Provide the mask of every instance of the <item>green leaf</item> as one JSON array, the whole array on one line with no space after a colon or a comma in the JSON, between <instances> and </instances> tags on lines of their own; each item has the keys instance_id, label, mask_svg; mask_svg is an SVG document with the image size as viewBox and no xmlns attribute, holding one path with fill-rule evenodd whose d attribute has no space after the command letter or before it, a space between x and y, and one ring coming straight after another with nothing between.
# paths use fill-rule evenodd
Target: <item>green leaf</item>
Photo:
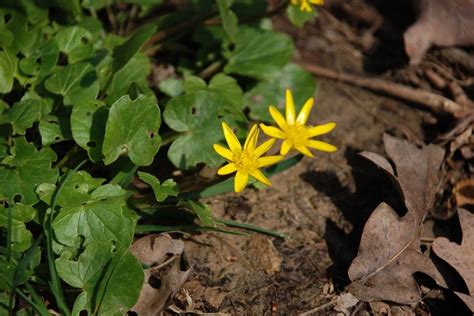
<instances>
[{"instance_id":1,"label":"green leaf","mask_svg":"<svg viewBox=\"0 0 474 316\"><path fill-rule=\"evenodd\" d=\"M238 31L238 20L236 14L229 8L232 4L233 0L216 0L218 8L222 23L223 28L230 41L235 44Z\"/></svg>"},{"instance_id":2,"label":"green leaf","mask_svg":"<svg viewBox=\"0 0 474 316\"><path fill-rule=\"evenodd\" d=\"M132 58L146 41L155 33L156 29L156 25L148 24L143 26L136 30L132 36L125 42L119 46L114 49L113 54L112 72L112 76L118 71L124 67Z\"/></svg>"},{"instance_id":3,"label":"green leaf","mask_svg":"<svg viewBox=\"0 0 474 316\"><path fill-rule=\"evenodd\" d=\"M314 95L316 88L316 84L312 75L298 65L292 64L288 64L284 68L279 76L273 79L266 81L261 81L253 88L245 94L245 104L249 105L250 113L250 117L255 120L272 121L268 111L269 105L275 105L283 114L285 110L285 90L290 89L293 94L297 111L301 108L306 100Z\"/></svg>"},{"instance_id":4,"label":"green leaf","mask_svg":"<svg viewBox=\"0 0 474 316\"><path fill-rule=\"evenodd\" d=\"M228 62L224 69L225 73L231 73L251 77L257 79L269 79L278 75L281 70L290 60L293 54L294 46L292 41L289 36L285 34L266 31L261 31L254 29L241 27L238 34L235 48L228 58Z\"/></svg>"},{"instance_id":5,"label":"green leaf","mask_svg":"<svg viewBox=\"0 0 474 316\"><path fill-rule=\"evenodd\" d=\"M101 178L93 178L90 174L85 171L79 171L71 174L67 182L63 185L61 193L57 198L56 204L62 207L73 206L86 202L90 200L90 194L102 184L106 180ZM57 187L55 184L47 183L43 183L37 187L36 192L42 201L43 201L50 205L52 196Z\"/></svg>"},{"instance_id":6,"label":"green leaf","mask_svg":"<svg viewBox=\"0 0 474 316\"><path fill-rule=\"evenodd\" d=\"M137 53L124 67L117 72L113 78L112 82L107 90L107 94L106 103L111 104L124 95L126 95L131 85L136 84L140 90L144 91L144 94L151 97L155 97L154 92L149 88L149 84L147 80L147 77L151 70L151 64L149 59L143 54Z\"/></svg>"},{"instance_id":7,"label":"green leaf","mask_svg":"<svg viewBox=\"0 0 474 316\"><path fill-rule=\"evenodd\" d=\"M179 95L183 93L183 81L178 79L174 79L170 78L171 79L166 79L159 82L159 88L161 92L170 97L174 97Z\"/></svg>"},{"instance_id":8,"label":"green leaf","mask_svg":"<svg viewBox=\"0 0 474 316\"><path fill-rule=\"evenodd\" d=\"M61 95L64 97L64 104L69 105L73 105L84 101L85 100L94 99L97 97L99 90L99 83L97 79L97 75L93 67L87 63L78 63L76 64L69 65L54 72L52 76L45 81L45 86L47 90L53 93Z\"/></svg>"},{"instance_id":9,"label":"green leaf","mask_svg":"<svg viewBox=\"0 0 474 316\"><path fill-rule=\"evenodd\" d=\"M29 222L34 218L36 213L33 207L29 205L19 204L13 204L11 211L12 215L12 231L11 235L12 249L18 252L24 251L30 247L32 239L32 234L26 227L25 223ZM8 208L0 207L0 227L8 228Z\"/></svg>"},{"instance_id":10,"label":"green leaf","mask_svg":"<svg viewBox=\"0 0 474 316\"><path fill-rule=\"evenodd\" d=\"M183 207L191 211L199 218L200 222L200 226L207 227L213 227L217 226L218 222L213 216L211 210L208 205L200 202L198 202L191 200L185 201L181 200L178 204L179 207Z\"/></svg>"},{"instance_id":11,"label":"green leaf","mask_svg":"<svg viewBox=\"0 0 474 316\"><path fill-rule=\"evenodd\" d=\"M23 137L15 139L15 145L12 149L12 155L3 159L0 168L0 195L5 197L11 199L17 194L21 195L21 202L27 205L31 205L37 202L38 198L35 192L36 187L42 183L55 183L58 176L58 170L51 167L52 162L56 160L56 155L48 146L37 151L34 145L29 143Z\"/></svg>"},{"instance_id":12,"label":"green leaf","mask_svg":"<svg viewBox=\"0 0 474 316\"><path fill-rule=\"evenodd\" d=\"M121 251L117 253L110 244L102 243L95 243L86 247L84 251L76 261L64 255L56 260L59 275L64 281L73 287L82 288L83 292L77 297L73 310L73 315L80 315L82 310L88 314L103 315L124 315L137 302L144 278L143 270L138 262L130 252L126 251Z\"/></svg>"},{"instance_id":13,"label":"green leaf","mask_svg":"<svg viewBox=\"0 0 474 316\"><path fill-rule=\"evenodd\" d=\"M315 9L310 12L303 11L297 6L293 5L289 5L287 8L286 12L289 19L292 24L298 27L303 27L304 24L309 21L316 17L317 13Z\"/></svg>"},{"instance_id":14,"label":"green leaf","mask_svg":"<svg viewBox=\"0 0 474 316\"><path fill-rule=\"evenodd\" d=\"M44 112L48 110L49 107L47 101L43 99L28 99L15 103L0 119L0 123L8 123L12 125L14 134L25 135L26 129L32 127L33 123L39 120Z\"/></svg>"},{"instance_id":15,"label":"green leaf","mask_svg":"<svg viewBox=\"0 0 474 316\"><path fill-rule=\"evenodd\" d=\"M92 34L84 28L77 26L73 26L69 27L63 28L56 34L55 39L58 45L60 51L64 52L68 57L68 62L71 64L81 60L83 60L91 56L93 51L92 40Z\"/></svg>"},{"instance_id":16,"label":"green leaf","mask_svg":"<svg viewBox=\"0 0 474 316\"><path fill-rule=\"evenodd\" d=\"M143 181L151 186L154 192L155 197L158 202L162 202L169 196L177 196L178 192L177 185L173 179L167 179L161 184L159 180L153 175L145 172L138 172L138 177Z\"/></svg>"},{"instance_id":17,"label":"green leaf","mask_svg":"<svg viewBox=\"0 0 474 316\"><path fill-rule=\"evenodd\" d=\"M108 184L99 187L90 193L88 200L83 202L66 206L61 208L53 223L53 227L56 238L60 243L54 243L55 252L61 254L67 251L71 251L75 252L90 244L98 242L113 244L116 247L128 247L133 239L134 229L137 218L135 213L127 207L125 200L125 192L117 185ZM79 195L75 195L76 202L83 198ZM72 197L68 196L67 202L73 201Z\"/></svg>"},{"instance_id":18,"label":"green leaf","mask_svg":"<svg viewBox=\"0 0 474 316\"><path fill-rule=\"evenodd\" d=\"M188 169L202 162L212 166L216 166L222 162L221 158L214 152L212 145L219 142L223 137L221 129L221 121L225 121L232 125L236 122L243 122L241 112L236 110L232 105L227 103L215 94L208 91L201 91L176 97L169 101L163 114L164 120L171 129L184 133L173 142L168 151L168 157L174 165L182 169Z\"/></svg>"},{"instance_id":19,"label":"green leaf","mask_svg":"<svg viewBox=\"0 0 474 316\"><path fill-rule=\"evenodd\" d=\"M13 86L14 76L15 68L16 70L17 61L16 57L11 53L7 51L0 51L0 93L7 93L11 91Z\"/></svg>"},{"instance_id":20,"label":"green leaf","mask_svg":"<svg viewBox=\"0 0 474 316\"><path fill-rule=\"evenodd\" d=\"M206 90L210 92L214 93L219 97L225 102L233 105L236 109L240 109L243 103L242 90L241 88L235 79L222 73L218 73L210 81L208 87L202 79L194 76L186 76L184 83L184 89L186 93L190 93L197 92L202 90Z\"/></svg>"},{"instance_id":21,"label":"green leaf","mask_svg":"<svg viewBox=\"0 0 474 316\"><path fill-rule=\"evenodd\" d=\"M66 140L72 139L72 135L71 130L70 121L68 117L54 116L48 116L40 121L39 127L39 131L41 136L42 145L46 146Z\"/></svg>"},{"instance_id":22,"label":"green leaf","mask_svg":"<svg viewBox=\"0 0 474 316\"><path fill-rule=\"evenodd\" d=\"M96 100L87 100L74 106L72 112L70 120L72 135L77 144L88 152L89 157L93 162L97 162L103 159L102 148L105 132L105 128L107 120L109 109Z\"/></svg>"},{"instance_id":23,"label":"green leaf","mask_svg":"<svg viewBox=\"0 0 474 316\"><path fill-rule=\"evenodd\" d=\"M140 166L148 165L152 163L154 157L158 151L161 141L158 131L161 123L159 107L154 99L140 94L137 99L133 100L127 95L117 100L111 107L108 118L103 146L103 152L105 157L104 164L110 164L115 161L121 155L127 155L133 163Z\"/></svg>"}]
</instances>

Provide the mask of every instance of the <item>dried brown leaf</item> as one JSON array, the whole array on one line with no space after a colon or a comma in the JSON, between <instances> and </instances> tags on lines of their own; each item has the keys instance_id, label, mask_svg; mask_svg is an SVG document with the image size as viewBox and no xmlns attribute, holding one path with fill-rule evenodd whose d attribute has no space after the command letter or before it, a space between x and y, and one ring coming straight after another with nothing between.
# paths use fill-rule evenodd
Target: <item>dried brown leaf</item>
<instances>
[{"instance_id":1,"label":"dried brown leaf","mask_svg":"<svg viewBox=\"0 0 474 316\"><path fill-rule=\"evenodd\" d=\"M458 212L463 234L462 242L460 245L454 242L450 242L447 238L443 237L436 238L433 244L432 248L435 254L450 264L459 273L466 283L469 293L456 293L474 313L474 214L472 214L468 211L463 209L459 209Z\"/></svg>"},{"instance_id":2,"label":"dried brown leaf","mask_svg":"<svg viewBox=\"0 0 474 316\"><path fill-rule=\"evenodd\" d=\"M191 272L191 268L188 263L184 252L184 245L182 241L173 239L168 234L153 234L144 237L134 242L129 250L143 263L151 267L145 270L145 278L138 301L131 310L140 315L158 315L166 306L167 301L176 293L186 280Z\"/></svg>"},{"instance_id":3,"label":"dried brown leaf","mask_svg":"<svg viewBox=\"0 0 474 316\"><path fill-rule=\"evenodd\" d=\"M405 50L410 59L410 64L416 64L421 61L425 53L432 45L443 46L473 45L474 43L474 13L474 0L422 0L420 3L420 15L416 22L408 28L404 35Z\"/></svg>"},{"instance_id":4,"label":"dried brown leaf","mask_svg":"<svg viewBox=\"0 0 474 316\"><path fill-rule=\"evenodd\" d=\"M388 300L400 303L413 303L421 300L421 295L413 274L417 272L423 272L444 285L444 282L431 260L419 251L419 236L422 222L428 210L433 206L438 180L438 170L444 156L444 150L438 146L430 145L420 148L404 140L384 135L384 142L386 151L396 167L396 174L388 161L383 157L373 154L364 153L363 155L386 171L399 186L402 192L408 211L403 217L399 217L395 211L386 203L381 203L373 212L365 225L357 257L353 261L348 272L350 278L353 282L348 286L348 290L364 301Z\"/></svg>"}]
</instances>

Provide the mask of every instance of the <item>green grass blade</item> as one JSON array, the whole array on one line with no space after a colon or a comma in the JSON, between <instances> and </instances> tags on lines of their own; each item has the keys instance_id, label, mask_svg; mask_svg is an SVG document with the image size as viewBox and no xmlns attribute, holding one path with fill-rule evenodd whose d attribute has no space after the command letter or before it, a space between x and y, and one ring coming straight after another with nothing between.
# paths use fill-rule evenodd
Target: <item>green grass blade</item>
<instances>
[{"instance_id":1,"label":"green grass blade","mask_svg":"<svg viewBox=\"0 0 474 316\"><path fill-rule=\"evenodd\" d=\"M287 236L279 232L267 229L251 224L243 223L231 220L223 219L218 219L218 223L219 222L226 225L227 226L245 229L267 235L284 239L288 237Z\"/></svg>"},{"instance_id":2,"label":"green grass blade","mask_svg":"<svg viewBox=\"0 0 474 316\"><path fill-rule=\"evenodd\" d=\"M53 234L52 227L54 216L56 204L57 200L61 193L64 187L71 175L79 169L87 160L83 160L74 170L69 170L64 177L54 192L52 197L50 209L51 209L50 214L45 219L44 227L44 231L46 239L47 257L48 264L51 280L49 283L57 304L63 315L70 315L70 311L65 300L64 295L62 289L60 280L56 270L55 261L52 244L53 242Z\"/></svg>"}]
</instances>

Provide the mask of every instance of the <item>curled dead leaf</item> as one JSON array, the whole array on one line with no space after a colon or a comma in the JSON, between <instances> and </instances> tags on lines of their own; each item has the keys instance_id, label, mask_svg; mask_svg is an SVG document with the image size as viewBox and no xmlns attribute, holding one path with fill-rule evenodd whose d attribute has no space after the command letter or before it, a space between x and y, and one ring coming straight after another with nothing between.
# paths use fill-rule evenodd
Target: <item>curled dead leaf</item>
<instances>
[{"instance_id":1,"label":"curled dead leaf","mask_svg":"<svg viewBox=\"0 0 474 316\"><path fill-rule=\"evenodd\" d=\"M447 238L443 237L436 238L432 248L436 255L451 265L459 273L466 283L469 293L463 293L455 292L466 304L474 313L474 214L472 214L468 211L463 209L459 209L458 212L463 234L462 242L460 245L454 242L450 242Z\"/></svg>"},{"instance_id":2,"label":"curled dead leaf","mask_svg":"<svg viewBox=\"0 0 474 316\"><path fill-rule=\"evenodd\" d=\"M192 269L188 261L184 252L184 243L180 240L176 240L165 234L152 234L139 239L131 245L130 251L142 262L150 267L144 271L145 277L138 301L131 310L140 315L157 315L165 308L168 301L179 289L189 276Z\"/></svg>"},{"instance_id":3,"label":"curled dead leaf","mask_svg":"<svg viewBox=\"0 0 474 316\"><path fill-rule=\"evenodd\" d=\"M430 145L419 148L415 145L403 140L384 134L384 141L385 149L395 166L395 171L391 166L390 162L382 156L372 153L363 153L362 155L372 161L384 170L398 186L403 196L408 212L401 218L387 203L382 203L374 210L364 227L359 250L348 271L349 277L353 282L346 288L359 298L365 301L373 301L388 300L400 303L414 303L421 300L420 290L413 275L417 272L422 272L428 275L441 284L444 284L444 280L430 259L419 251L419 238L423 220L429 209L433 207L438 181L438 171L444 156L444 151L441 147Z\"/></svg>"}]
</instances>

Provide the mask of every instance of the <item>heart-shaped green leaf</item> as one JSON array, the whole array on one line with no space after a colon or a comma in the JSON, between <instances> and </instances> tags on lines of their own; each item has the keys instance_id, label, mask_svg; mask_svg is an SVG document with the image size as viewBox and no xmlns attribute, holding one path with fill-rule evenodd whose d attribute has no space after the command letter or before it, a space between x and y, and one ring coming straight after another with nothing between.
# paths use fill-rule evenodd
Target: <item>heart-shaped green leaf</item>
<instances>
[{"instance_id":1,"label":"heart-shaped green leaf","mask_svg":"<svg viewBox=\"0 0 474 316\"><path fill-rule=\"evenodd\" d=\"M259 30L250 28L244 28L240 27L237 37L235 50L230 54L228 62L224 69L225 73L232 73L250 77L257 79L269 79L276 76L281 70L290 60L293 54L294 46L289 36L285 34Z\"/></svg>"},{"instance_id":2,"label":"heart-shaped green leaf","mask_svg":"<svg viewBox=\"0 0 474 316\"><path fill-rule=\"evenodd\" d=\"M198 92L180 96L174 98L169 101L163 114L164 120L173 130L184 133L173 142L168 151L168 157L174 165L182 169L188 169L202 162L214 167L223 161L214 151L212 145L219 142L223 137L221 129L221 121L225 121L232 125L236 122L243 122L242 117L242 113L238 111L231 105L214 93L204 90Z\"/></svg>"},{"instance_id":3,"label":"heart-shaped green leaf","mask_svg":"<svg viewBox=\"0 0 474 316\"><path fill-rule=\"evenodd\" d=\"M64 96L64 103L67 105L73 105L84 101L85 100L94 99L97 97L99 90L99 82L97 79L97 75L92 65L85 63L76 63L57 70L45 82L45 86L50 92Z\"/></svg>"},{"instance_id":4,"label":"heart-shaped green leaf","mask_svg":"<svg viewBox=\"0 0 474 316\"><path fill-rule=\"evenodd\" d=\"M140 166L145 166L151 164L160 146L161 140L158 132L161 122L159 107L154 99L140 94L137 99L133 100L127 95L117 100L111 107L107 121L104 141L103 146L103 152L105 157L104 164L110 164L117 160L120 155L127 155L133 163Z\"/></svg>"},{"instance_id":5,"label":"heart-shaped green leaf","mask_svg":"<svg viewBox=\"0 0 474 316\"><path fill-rule=\"evenodd\" d=\"M266 81L262 81L245 94L245 104L250 108L250 117L256 120L272 121L267 108L271 105L276 106L283 114L285 107L285 90L290 89L293 93L295 105L298 112L306 100L314 95L316 88L316 84L312 75L297 65L290 63L284 67L282 71L278 77Z\"/></svg>"},{"instance_id":6,"label":"heart-shaped green leaf","mask_svg":"<svg viewBox=\"0 0 474 316\"><path fill-rule=\"evenodd\" d=\"M89 156L92 161L97 162L103 159L102 148L105 132L105 127L107 120L109 109L96 100L87 100L80 103L73 107L72 113L70 118L72 135L77 144L87 151Z\"/></svg>"},{"instance_id":7,"label":"heart-shaped green leaf","mask_svg":"<svg viewBox=\"0 0 474 316\"><path fill-rule=\"evenodd\" d=\"M34 145L29 143L23 138L16 138L15 145L11 150L13 154L4 158L0 166L0 196L12 199L16 195L21 195L21 204L31 205L37 202L38 198L35 192L36 187L42 183L56 183L59 171L55 168L51 168L52 162L56 160L56 155L53 150L47 147L37 151Z\"/></svg>"}]
</instances>

